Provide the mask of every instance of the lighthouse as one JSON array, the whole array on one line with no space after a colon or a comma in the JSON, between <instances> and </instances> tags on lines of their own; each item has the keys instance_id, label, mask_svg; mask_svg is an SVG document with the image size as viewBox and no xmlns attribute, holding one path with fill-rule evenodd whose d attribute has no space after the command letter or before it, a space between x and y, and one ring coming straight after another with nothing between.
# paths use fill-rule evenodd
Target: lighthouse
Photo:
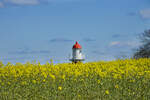
<instances>
[{"instance_id":1,"label":"lighthouse","mask_svg":"<svg viewBox=\"0 0 150 100\"><path fill-rule=\"evenodd\" d=\"M80 44L76 41L77 42L73 45L72 50L72 58L69 60L75 63L80 62L85 60L83 55L82 52L82 48Z\"/></svg>"}]
</instances>

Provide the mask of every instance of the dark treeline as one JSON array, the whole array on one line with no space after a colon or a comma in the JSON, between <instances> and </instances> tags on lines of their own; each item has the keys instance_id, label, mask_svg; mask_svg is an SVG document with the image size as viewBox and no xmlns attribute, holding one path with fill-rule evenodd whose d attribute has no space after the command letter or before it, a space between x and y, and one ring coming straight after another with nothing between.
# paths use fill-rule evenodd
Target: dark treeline
<instances>
[{"instance_id":1,"label":"dark treeline","mask_svg":"<svg viewBox=\"0 0 150 100\"><path fill-rule=\"evenodd\" d=\"M150 29L148 30L146 30L139 36L142 44L135 52L133 55L133 58L137 59L140 58L150 58Z\"/></svg>"}]
</instances>

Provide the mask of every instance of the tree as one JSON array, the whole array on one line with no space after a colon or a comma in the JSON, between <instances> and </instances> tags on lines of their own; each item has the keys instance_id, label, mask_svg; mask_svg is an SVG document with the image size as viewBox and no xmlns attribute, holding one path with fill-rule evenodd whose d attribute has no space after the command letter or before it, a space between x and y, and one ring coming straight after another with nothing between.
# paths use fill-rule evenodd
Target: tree
<instances>
[{"instance_id":1,"label":"tree","mask_svg":"<svg viewBox=\"0 0 150 100\"><path fill-rule=\"evenodd\" d=\"M145 30L140 36L140 37L142 44L137 50L134 54L134 56L133 57L137 59L140 58L150 58L150 28L149 30Z\"/></svg>"}]
</instances>

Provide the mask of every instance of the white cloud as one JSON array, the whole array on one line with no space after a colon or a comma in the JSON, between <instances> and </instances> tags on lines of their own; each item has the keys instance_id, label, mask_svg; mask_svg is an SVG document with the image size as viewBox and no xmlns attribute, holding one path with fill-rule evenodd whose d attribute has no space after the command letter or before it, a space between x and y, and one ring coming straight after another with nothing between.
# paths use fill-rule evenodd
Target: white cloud
<instances>
[{"instance_id":1,"label":"white cloud","mask_svg":"<svg viewBox=\"0 0 150 100\"><path fill-rule=\"evenodd\" d=\"M0 0L3 2L0 2L0 8L4 7L4 5L10 5L8 4L13 5L20 5L18 6L27 5L37 5L42 3L46 4L44 3L56 3L69 2L75 2L86 1L84 0ZM90 0L90 1L91 1L92 0Z\"/></svg>"},{"instance_id":2,"label":"white cloud","mask_svg":"<svg viewBox=\"0 0 150 100\"><path fill-rule=\"evenodd\" d=\"M6 3L9 3L17 5L35 5L39 4L39 0L5 0Z\"/></svg>"},{"instance_id":3,"label":"white cloud","mask_svg":"<svg viewBox=\"0 0 150 100\"><path fill-rule=\"evenodd\" d=\"M78 1L82 1L80 0L48 0L46 1L53 2L65 2Z\"/></svg>"},{"instance_id":4,"label":"white cloud","mask_svg":"<svg viewBox=\"0 0 150 100\"><path fill-rule=\"evenodd\" d=\"M4 6L4 5L1 1L0 3L0 8L3 8Z\"/></svg>"},{"instance_id":5,"label":"white cloud","mask_svg":"<svg viewBox=\"0 0 150 100\"><path fill-rule=\"evenodd\" d=\"M114 46L122 44L118 41L114 41L110 43L110 46Z\"/></svg>"},{"instance_id":6,"label":"white cloud","mask_svg":"<svg viewBox=\"0 0 150 100\"><path fill-rule=\"evenodd\" d=\"M140 11L140 14L143 19L150 19L150 8L148 9L144 9Z\"/></svg>"},{"instance_id":7,"label":"white cloud","mask_svg":"<svg viewBox=\"0 0 150 100\"><path fill-rule=\"evenodd\" d=\"M114 41L112 42L108 45L113 46L121 47L124 46L133 47L137 47L142 44L136 41L128 41L124 42L120 41Z\"/></svg>"},{"instance_id":8,"label":"white cloud","mask_svg":"<svg viewBox=\"0 0 150 100\"><path fill-rule=\"evenodd\" d=\"M130 41L126 42L126 46L127 45L131 47L137 47L141 45L141 43L139 42L133 41Z\"/></svg>"}]
</instances>

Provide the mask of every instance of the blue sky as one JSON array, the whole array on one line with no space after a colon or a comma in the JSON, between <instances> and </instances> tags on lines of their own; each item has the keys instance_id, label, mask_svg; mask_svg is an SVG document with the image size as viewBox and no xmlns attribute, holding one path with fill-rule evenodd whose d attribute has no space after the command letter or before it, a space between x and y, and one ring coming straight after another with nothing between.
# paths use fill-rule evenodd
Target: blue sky
<instances>
[{"instance_id":1,"label":"blue sky","mask_svg":"<svg viewBox=\"0 0 150 100\"><path fill-rule=\"evenodd\" d=\"M5 63L9 62L14 63L19 62L24 63L28 61L40 61L42 64L51 59L56 63L68 62L68 56L72 51L72 45L77 41L82 45L84 54L86 55L86 61L112 60L120 56L127 55L131 55L136 48L140 45L138 37L138 34L142 33L145 29L150 29L150 0L0 0L0 60Z\"/></svg>"}]
</instances>

